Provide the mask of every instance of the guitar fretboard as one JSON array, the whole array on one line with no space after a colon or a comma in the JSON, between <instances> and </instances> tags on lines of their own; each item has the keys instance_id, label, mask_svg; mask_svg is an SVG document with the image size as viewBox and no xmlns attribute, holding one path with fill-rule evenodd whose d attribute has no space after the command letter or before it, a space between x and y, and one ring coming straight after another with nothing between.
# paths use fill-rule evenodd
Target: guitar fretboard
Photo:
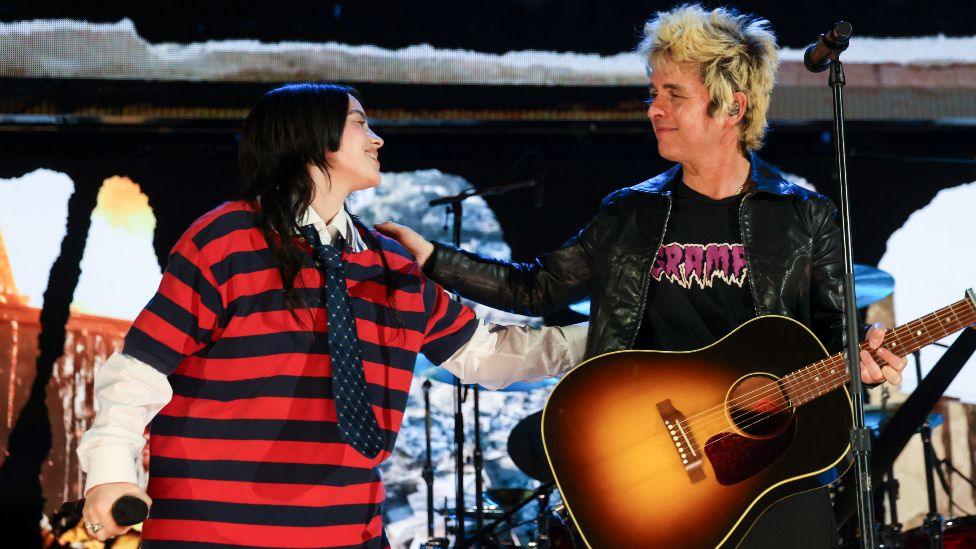
<instances>
[{"instance_id":1,"label":"guitar fretboard","mask_svg":"<svg viewBox=\"0 0 976 549\"><path fill-rule=\"evenodd\" d=\"M897 355L904 356L962 329L976 324L976 304L967 298L887 332L881 345ZM813 400L826 393L838 388L850 380L845 359L845 353L839 353L784 376L781 380L794 407L802 405ZM887 363L874 352L870 353L880 367ZM861 343L860 349L867 350L867 343Z\"/></svg>"}]
</instances>

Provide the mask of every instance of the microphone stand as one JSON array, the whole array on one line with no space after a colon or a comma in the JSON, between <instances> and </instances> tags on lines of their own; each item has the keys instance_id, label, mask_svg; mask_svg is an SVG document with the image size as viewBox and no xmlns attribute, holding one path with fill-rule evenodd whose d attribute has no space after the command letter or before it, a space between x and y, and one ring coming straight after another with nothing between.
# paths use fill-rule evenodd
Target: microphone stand
<instances>
[{"instance_id":1,"label":"microphone stand","mask_svg":"<svg viewBox=\"0 0 976 549\"><path fill-rule=\"evenodd\" d=\"M425 419L425 433L426 453L422 476L426 484L427 494L427 525L428 539L424 546L426 548L447 547L447 539L434 538L434 499L433 482L434 478L432 461L431 440L431 423L430 390L432 383L426 378L422 386L424 397Z\"/></svg>"},{"instance_id":2,"label":"microphone stand","mask_svg":"<svg viewBox=\"0 0 976 549\"><path fill-rule=\"evenodd\" d=\"M457 532L455 547L459 549L465 548L467 543L464 527L465 510L464 505L463 469L464 463L463 449L464 443L463 408L465 389L458 378L455 382L455 432L456 504ZM506 194L517 189L534 188L539 185L537 180L531 179L517 182L492 186L481 190L469 189L453 196L443 197L430 201L429 206L447 205L449 213L453 215L453 244L460 248L462 224L463 201L474 196L494 196ZM483 477L483 454L481 440L479 397L480 389L476 383L473 387L474 441L473 462L475 470L475 509L476 531L482 531L484 524Z\"/></svg>"},{"instance_id":3,"label":"microphone stand","mask_svg":"<svg viewBox=\"0 0 976 549\"><path fill-rule=\"evenodd\" d=\"M835 28L839 29L846 25L846 34L840 42L828 41L822 34L819 41L822 46L829 48L829 76L828 83L833 93L834 144L840 195L840 213L844 252L844 305L846 356L851 382L851 391L854 416L854 425L850 433L850 438L856 473L856 497L862 548L875 549L875 524L870 462L870 430L865 426L863 385L861 380L859 354L860 348L852 255L851 218L847 172L843 90L846 80L840 55L847 47L851 28L846 22L840 22ZM822 70L808 65L809 69L815 72Z\"/></svg>"}]
</instances>

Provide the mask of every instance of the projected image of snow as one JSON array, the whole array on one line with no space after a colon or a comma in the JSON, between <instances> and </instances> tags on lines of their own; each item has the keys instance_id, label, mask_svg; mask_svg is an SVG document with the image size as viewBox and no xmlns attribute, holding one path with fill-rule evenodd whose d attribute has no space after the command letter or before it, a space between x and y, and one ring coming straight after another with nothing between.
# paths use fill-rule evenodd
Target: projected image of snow
<instances>
[{"instance_id":1,"label":"projected image of snow","mask_svg":"<svg viewBox=\"0 0 976 549\"><path fill-rule=\"evenodd\" d=\"M914 212L903 226L890 237L885 254L878 267L891 273L895 280L894 304L896 317L899 323L905 323L962 299L967 288L976 288L976 258L972 252L973 248L972 238L976 233L976 218L972 214L972 205L976 203L976 181L940 191L928 205ZM956 397L967 403L976 403L976 357L972 357L946 391L945 396ZM942 355L945 349L931 345L921 350L922 370L924 376ZM903 373L903 391L911 391L918 385L912 360ZM958 332L939 342L948 345L958 337Z\"/></svg>"},{"instance_id":2,"label":"projected image of snow","mask_svg":"<svg viewBox=\"0 0 976 549\"><path fill-rule=\"evenodd\" d=\"M43 293L47 287L50 269L59 253L61 242L65 234L68 200L74 189L74 184L66 174L44 169L39 169L18 178L0 180L0 237L6 250L10 276L16 288L0 288L0 295L15 293L26 297L25 305L39 309L43 303Z\"/></svg>"},{"instance_id":3,"label":"projected image of snow","mask_svg":"<svg viewBox=\"0 0 976 549\"><path fill-rule=\"evenodd\" d=\"M645 86L647 79L642 56L629 51L607 56L583 53L544 51L517 51L495 54L464 50L438 49L422 43L395 50L369 45L350 45L331 42L299 42L265 43L254 40L223 40L187 44L165 43L152 44L139 35L132 21L125 19L115 23L93 23L71 20L37 20L0 23L0 75L36 78L88 78L153 80L278 82L312 80L413 84L459 84L593 86L620 85ZM857 37L845 54L847 64L893 64L928 66L976 63L976 37L938 37L890 38ZM784 48L780 54L780 62L800 64L804 50Z\"/></svg>"}]
</instances>

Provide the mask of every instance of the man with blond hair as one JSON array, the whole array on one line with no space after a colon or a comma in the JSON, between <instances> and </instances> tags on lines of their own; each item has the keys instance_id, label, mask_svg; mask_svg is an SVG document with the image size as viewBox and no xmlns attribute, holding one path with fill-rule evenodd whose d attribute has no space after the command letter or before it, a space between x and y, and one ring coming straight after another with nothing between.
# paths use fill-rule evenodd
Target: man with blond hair
<instances>
[{"instance_id":1,"label":"man with blond hair","mask_svg":"<svg viewBox=\"0 0 976 549\"><path fill-rule=\"evenodd\" d=\"M660 156L677 164L662 174L606 196L593 220L560 248L526 263L514 263L485 258L439 243L434 246L409 229L388 223L378 227L411 249L429 277L475 301L523 314L544 315L590 295L591 315L586 344L586 357L624 349L691 350L709 345L752 317L771 314L788 316L808 326L832 353L842 349L843 250L835 206L825 197L793 185L755 153L762 147L777 64L777 44L766 20L722 8L709 11L697 5L686 5L657 15L647 23L638 49L645 57L650 80L647 116L652 123ZM750 530L741 547L828 547L836 544L835 524L825 488L792 497L773 505ZM867 383L899 383L906 360L881 347L877 353L887 364L881 369L866 351L861 354L862 380ZM883 325L868 331L869 347L877 349L885 335Z\"/></svg>"}]
</instances>

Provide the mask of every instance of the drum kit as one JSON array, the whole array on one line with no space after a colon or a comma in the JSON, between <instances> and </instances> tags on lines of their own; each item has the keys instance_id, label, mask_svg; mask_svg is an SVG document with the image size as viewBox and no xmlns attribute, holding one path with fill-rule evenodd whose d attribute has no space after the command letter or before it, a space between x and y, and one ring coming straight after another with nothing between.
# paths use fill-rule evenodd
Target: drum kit
<instances>
[{"instance_id":1,"label":"drum kit","mask_svg":"<svg viewBox=\"0 0 976 549\"><path fill-rule=\"evenodd\" d=\"M537 489L517 488L489 488L481 490L480 482L476 482L475 505L449 507L446 500L442 508L435 508L433 493L433 467L430 449L430 395L431 381L454 385L459 382L453 374L418 357L417 376L425 379L423 383L425 413L426 459L422 477L427 482L427 540L421 548L447 548L450 544L448 538L434 537L434 516L439 515L444 519L445 533L454 535L454 547L508 547L569 548L584 547L574 529L563 506L558 503L558 491L546 458L541 435L541 410L520 419L507 438L507 453L517 468L526 475L540 483ZM473 459L476 480L480 480L483 469L479 412L476 407ZM524 392L548 388L556 384L556 379L545 379L539 381L515 383L501 390L507 392ZM463 446L463 440L455 440L455 449ZM463 470L457 469L455 474L463 476ZM456 428L454 437L463 436Z\"/></svg>"}]
</instances>

